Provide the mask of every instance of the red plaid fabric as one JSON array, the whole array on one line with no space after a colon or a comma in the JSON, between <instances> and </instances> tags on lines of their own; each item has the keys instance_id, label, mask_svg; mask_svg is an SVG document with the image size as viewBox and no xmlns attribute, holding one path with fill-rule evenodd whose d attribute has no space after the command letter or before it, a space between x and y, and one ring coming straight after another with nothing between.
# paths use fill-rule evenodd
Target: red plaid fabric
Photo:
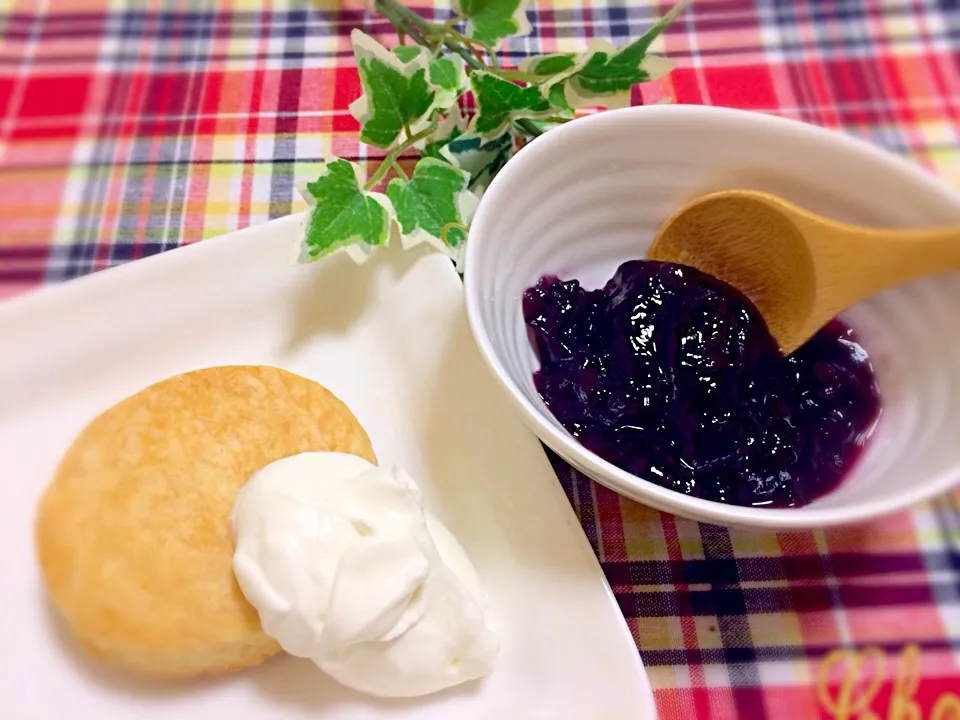
<instances>
[{"instance_id":1,"label":"red plaid fabric","mask_svg":"<svg viewBox=\"0 0 960 720\"><path fill-rule=\"evenodd\" d=\"M346 105L358 92L347 36L354 25L388 38L389 26L352 0L348 3L245 0L232 2L49 0L39 12L34 0L8 0L0 18L0 292L9 295L193 242L302 209L293 185L314 176L327 153L366 160ZM616 496L555 461L555 467L616 594L653 681L661 718L960 718L960 495L954 494L867 526L814 533L753 535L676 519ZM634 91L636 104L671 96L678 102L726 105L793 117L864 137L960 185L960 7L956 0L696 0L654 48L675 58L680 66L669 78ZM581 48L589 36L623 40L644 30L671 2L643 0L539 0L529 12L535 34L508 42L501 59L513 65L530 53ZM447 18L448 8L415 3L418 13Z\"/></svg>"}]
</instances>

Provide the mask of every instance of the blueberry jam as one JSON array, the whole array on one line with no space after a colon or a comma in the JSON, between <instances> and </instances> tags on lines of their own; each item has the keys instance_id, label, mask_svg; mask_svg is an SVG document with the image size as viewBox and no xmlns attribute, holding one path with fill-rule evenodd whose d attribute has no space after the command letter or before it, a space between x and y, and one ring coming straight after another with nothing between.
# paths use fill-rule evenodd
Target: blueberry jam
<instances>
[{"instance_id":1,"label":"blueberry jam","mask_svg":"<svg viewBox=\"0 0 960 720\"><path fill-rule=\"evenodd\" d=\"M624 263L604 288L586 292L576 280L564 281L547 275L524 294L523 311L542 365L534 377L537 390L557 419L588 449L633 474L684 494L735 505L775 507L802 506L832 489L855 462L879 413L878 394L869 360L850 329L835 319L789 357L783 357L757 310L743 295L718 279L685 266L640 260Z\"/></svg>"}]
</instances>

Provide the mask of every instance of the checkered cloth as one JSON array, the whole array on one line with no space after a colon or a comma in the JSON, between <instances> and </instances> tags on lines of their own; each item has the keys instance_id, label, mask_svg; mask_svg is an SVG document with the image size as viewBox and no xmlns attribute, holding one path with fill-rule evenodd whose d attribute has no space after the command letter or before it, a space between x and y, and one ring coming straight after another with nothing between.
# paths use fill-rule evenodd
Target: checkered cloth
<instances>
[{"instance_id":1,"label":"checkered cloth","mask_svg":"<svg viewBox=\"0 0 960 720\"><path fill-rule=\"evenodd\" d=\"M392 41L386 21L369 17L357 0L338 6L334 1L244 0L217 3L104 0L49 0L38 13L34 0L7 0L0 24L0 293L7 295L153 254L300 210L294 183L314 177L325 153L365 160L347 104L359 91L348 42L349 29L359 25ZM556 470L616 594L652 678L661 718L851 717L871 709L875 717L960 717L960 671L960 496L954 494L868 526L814 533L750 535L676 519L619 497L555 461ZM635 104L672 96L679 102L726 105L779 114L844 130L911 158L960 187L960 3L956 0L698 0L655 47L681 65L669 78L634 91ZM529 53L582 48L590 35L622 40L640 33L671 3L648 0L540 0L531 12L535 35L508 43L501 60L512 65ZM447 12L417 0L416 10L441 19Z\"/></svg>"}]
</instances>

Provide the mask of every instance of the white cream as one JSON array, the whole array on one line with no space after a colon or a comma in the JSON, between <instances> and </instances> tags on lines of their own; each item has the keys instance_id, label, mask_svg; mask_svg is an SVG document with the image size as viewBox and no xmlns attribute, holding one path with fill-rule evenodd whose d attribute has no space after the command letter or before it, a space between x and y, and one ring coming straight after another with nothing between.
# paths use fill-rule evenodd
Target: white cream
<instances>
[{"instance_id":1,"label":"white cream","mask_svg":"<svg viewBox=\"0 0 960 720\"><path fill-rule=\"evenodd\" d=\"M424 511L421 491L402 469L383 469L353 455L313 451L272 462L254 474L238 493L232 513L235 540L234 571L245 598L258 610L262 626L288 653L311 660L342 684L380 697L403 697L425 695L488 674L498 653L498 640L488 628L484 616L485 600L475 572L462 547L438 520Z\"/></svg>"}]
</instances>

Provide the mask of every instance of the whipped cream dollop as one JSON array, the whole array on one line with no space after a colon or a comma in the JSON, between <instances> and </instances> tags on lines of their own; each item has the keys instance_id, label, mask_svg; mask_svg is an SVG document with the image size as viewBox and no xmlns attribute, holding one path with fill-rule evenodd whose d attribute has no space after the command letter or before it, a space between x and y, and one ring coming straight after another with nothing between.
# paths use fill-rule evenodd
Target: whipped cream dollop
<instances>
[{"instance_id":1,"label":"whipped cream dollop","mask_svg":"<svg viewBox=\"0 0 960 720\"><path fill-rule=\"evenodd\" d=\"M238 492L232 515L235 540L234 571L243 594L259 613L262 626L289 654L310 659L341 684L381 697L422 696L488 674L498 653L498 640L488 627L485 616L485 598L474 569L464 550L443 524L424 510L421 491L404 470L380 468L357 456L331 452L308 452L280 459L258 470Z\"/></svg>"}]
</instances>

